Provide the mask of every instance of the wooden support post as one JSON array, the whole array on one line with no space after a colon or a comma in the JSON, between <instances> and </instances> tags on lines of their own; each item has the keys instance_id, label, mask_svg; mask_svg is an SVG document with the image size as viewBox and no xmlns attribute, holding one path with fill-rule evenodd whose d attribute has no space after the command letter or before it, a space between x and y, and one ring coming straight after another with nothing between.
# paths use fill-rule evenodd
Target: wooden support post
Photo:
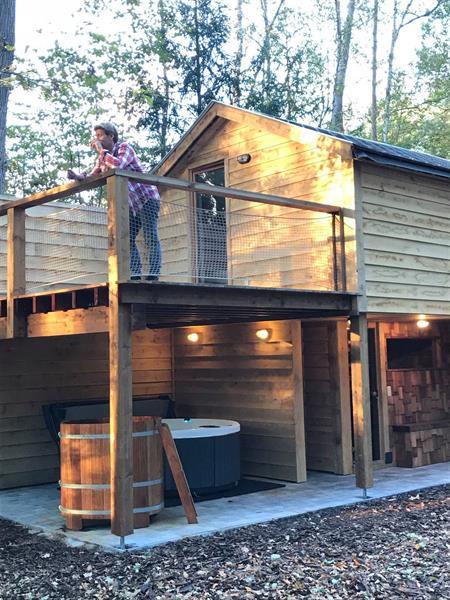
<instances>
[{"instance_id":1,"label":"wooden support post","mask_svg":"<svg viewBox=\"0 0 450 600\"><path fill-rule=\"evenodd\" d=\"M188 523L193 524L197 523L197 515L190 490L186 478L179 456L178 452L169 428L166 424L162 424L159 429L163 448L166 454L167 460L173 476Z\"/></svg>"},{"instance_id":2,"label":"wooden support post","mask_svg":"<svg viewBox=\"0 0 450 600\"><path fill-rule=\"evenodd\" d=\"M371 437L370 402L368 347L367 317L364 312L351 317L351 369L352 391L353 420L354 436L356 486L365 489L373 486L373 471Z\"/></svg>"},{"instance_id":3,"label":"wooden support post","mask_svg":"<svg viewBox=\"0 0 450 600\"><path fill-rule=\"evenodd\" d=\"M293 377L294 397L294 413L295 435L296 459L296 482L303 482L307 480L306 459L306 442L305 433L304 410L303 369L302 325L300 320L292 321L291 327L292 345Z\"/></svg>"},{"instance_id":4,"label":"wooden support post","mask_svg":"<svg viewBox=\"0 0 450 600\"><path fill-rule=\"evenodd\" d=\"M347 324L346 320L342 320L328 323L328 346L330 369L330 389L334 396L336 409L335 431L336 443L336 463L335 470L337 474L347 475L353 472L351 416L351 402L349 372L348 343Z\"/></svg>"},{"instance_id":5,"label":"wooden support post","mask_svg":"<svg viewBox=\"0 0 450 600\"><path fill-rule=\"evenodd\" d=\"M17 208L9 208L7 212L8 219L7 232L7 308L6 337L10 338L19 337L24 337L26 334L26 322L24 317L18 314L14 298L18 295L25 293L26 280L25 279L25 209Z\"/></svg>"},{"instance_id":6,"label":"wooden support post","mask_svg":"<svg viewBox=\"0 0 450 600\"><path fill-rule=\"evenodd\" d=\"M110 421L111 495L111 529L112 533L123 538L133 532L133 493L132 398L131 305L120 304L119 291L119 282L129 280L129 227L128 186L126 178L114 176L108 179L107 185L108 199L108 224L109 244L108 267L109 295L109 350L110 372Z\"/></svg>"}]
</instances>

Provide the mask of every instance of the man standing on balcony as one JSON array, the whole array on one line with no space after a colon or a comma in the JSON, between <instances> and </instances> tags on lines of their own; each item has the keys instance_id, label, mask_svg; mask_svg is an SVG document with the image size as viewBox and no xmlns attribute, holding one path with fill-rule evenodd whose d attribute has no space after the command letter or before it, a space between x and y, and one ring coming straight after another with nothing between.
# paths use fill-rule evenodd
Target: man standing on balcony
<instances>
[{"instance_id":1,"label":"man standing on balcony","mask_svg":"<svg viewBox=\"0 0 450 600\"><path fill-rule=\"evenodd\" d=\"M136 237L142 228L145 242L148 252L148 267L147 280L158 280L161 268L161 247L157 227L160 204L159 190L154 186L130 180L128 184L129 192L128 198L129 206L130 232L130 259L131 279L140 279L142 272L142 263L139 251L136 244ZM67 173L68 178L80 181L89 176L103 173L114 168L144 173L144 169L134 150L127 142L119 141L117 129L111 122L102 122L94 126L95 137L91 141L90 146L99 154L96 163L91 173L77 173L70 169Z\"/></svg>"}]
</instances>

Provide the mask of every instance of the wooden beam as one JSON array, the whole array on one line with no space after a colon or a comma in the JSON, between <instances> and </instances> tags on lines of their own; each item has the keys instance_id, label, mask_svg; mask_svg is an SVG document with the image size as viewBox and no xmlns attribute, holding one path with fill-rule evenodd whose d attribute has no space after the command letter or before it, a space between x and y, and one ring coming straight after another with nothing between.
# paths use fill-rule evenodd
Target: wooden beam
<instances>
[{"instance_id":1,"label":"wooden beam","mask_svg":"<svg viewBox=\"0 0 450 600\"><path fill-rule=\"evenodd\" d=\"M296 320L291 322L292 348L293 379L294 395L294 416L295 438L297 482L303 482L307 480L306 462L306 444L304 414L303 365L302 326L300 320Z\"/></svg>"},{"instance_id":2,"label":"wooden beam","mask_svg":"<svg viewBox=\"0 0 450 600\"><path fill-rule=\"evenodd\" d=\"M349 372L348 347L347 321L328 322L328 346L330 369L330 387L336 401L336 419L335 423L336 429L336 473L344 475L351 474L353 470L351 417L351 402Z\"/></svg>"},{"instance_id":3,"label":"wooden beam","mask_svg":"<svg viewBox=\"0 0 450 600\"><path fill-rule=\"evenodd\" d=\"M351 309L352 294L345 294L337 292L312 292L286 289L263 288L194 284L131 282L120 285L120 302L125 303L163 304L167 306L184 306L203 307L208 306L231 307L246 307L254 310L276 308L288 310L335 311L348 315Z\"/></svg>"},{"instance_id":4,"label":"wooden beam","mask_svg":"<svg viewBox=\"0 0 450 600\"><path fill-rule=\"evenodd\" d=\"M110 430L111 440L110 444L111 472L111 532L123 538L133 532L133 493L132 398L132 358L131 341L132 323L131 306L119 304L119 281L129 279L129 227L128 186L126 178L112 177L107 182L108 202L108 225L109 243L108 266L109 288L109 349L110 371Z\"/></svg>"},{"instance_id":5,"label":"wooden beam","mask_svg":"<svg viewBox=\"0 0 450 600\"><path fill-rule=\"evenodd\" d=\"M8 217L7 234L7 331L7 338L24 337L26 333L25 319L19 314L15 300L16 296L24 293L26 284L25 263L25 210L18 208L9 208L7 212Z\"/></svg>"},{"instance_id":6,"label":"wooden beam","mask_svg":"<svg viewBox=\"0 0 450 600\"><path fill-rule=\"evenodd\" d=\"M389 417L389 401L387 391L387 347L386 338L388 334L388 325L385 323L375 323L376 330L378 354L379 364L378 363L379 390L381 413L382 433L381 431L382 451L385 459L386 453L392 451Z\"/></svg>"},{"instance_id":7,"label":"wooden beam","mask_svg":"<svg viewBox=\"0 0 450 600\"><path fill-rule=\"evenodd\" d=\"M113 173L111 173L94 176L87 178L81 182L71 182L24 198L20 200L14 200L0 206L0 216L5 215L10 208L28 208L48 203L49 202L66 198L85 190L90 190L102 186Z\"/></svg>"},{"instance_id":8,"label":"wooden beam","mask_svg":"<svg viewBox=\"0 0 450 600\"><path fill-rule=\"evenodd\" d=\"M365 489L373 486L373 471L371 437L370 398L369 375L367 317L364 312L351 317L351 371L353 418L356 486Z\"/></svg>"},{"instance_id":9,"label":"wooden beam","mask_svg":"<svg viewBox=\"0 0 450 600\"><path fill-rule=\"evenodd\" d=\"M271 194L266 194L227 187L219 186L213 186L187 180L128 171L120 170L116 170L115 173L121 176L127 177L131 180L155 185L162 188L167 187L171 189L179 189L187 192L198 193L212 194L228 198L244 200L268 204L332 214L338 214L342 210L339 206L324 204L306 200L294 199L284 197Z\"/></svg>"}]
</instances>

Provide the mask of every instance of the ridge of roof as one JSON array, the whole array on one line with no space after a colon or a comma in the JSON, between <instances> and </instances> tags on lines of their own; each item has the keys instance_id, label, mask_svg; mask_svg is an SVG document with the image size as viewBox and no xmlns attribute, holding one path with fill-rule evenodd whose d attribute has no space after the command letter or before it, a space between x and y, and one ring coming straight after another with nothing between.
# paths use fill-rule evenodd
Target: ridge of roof
<instances>
[{"instance_id":1,"label":"ridge of roof","mask_svg":"<svg viewBox=\"0 0 450 600\"><path fill-rule=\"evenodd\" d=\"M334 131L327 129L276 117L264 113L226 104L219 101L212 100L183 135L176 144L151 171L155 173L177 147L193 129L198 121L208 112L213 105L220 105L253 115L261 116L270 120L310 130L323 135L346 142L352 146L353 154L355 159L366 160L400 168L405 167L409 170L415 170L419 172L450 178L450 160L427 153L396 146L382 142L367 139L352 135ZM385 162L381 157L385 157Z\"/></svg>"}]
</instances>

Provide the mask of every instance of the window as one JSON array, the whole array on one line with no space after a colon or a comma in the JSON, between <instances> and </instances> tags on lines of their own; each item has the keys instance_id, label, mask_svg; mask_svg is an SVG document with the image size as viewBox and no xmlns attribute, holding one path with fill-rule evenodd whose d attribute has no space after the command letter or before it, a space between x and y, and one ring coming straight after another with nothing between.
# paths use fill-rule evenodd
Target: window
<instances>
[{"instance_id":1,"label":"window","mask_svg":"<svg viewBox=\"0 0 450 600\"><path fill-rule=\"evenodd\" d=\"M434 367L433 354L433 338L387 338L387 368L391 370L398 369L406 369L413 370L428 369Z\"/></svg>"},{"instance_id":2,"label":"window","mask_svg":"<svg viewBox=\"0 0 450 600\"><path fill-rule=\"evenodd\" d=\"M196 195L196 237L197 255L196 260L198 281L205 283L227 283L227 238L226 205L225 197L211 194L202 193ZM224 186L224 167L221 165L194 172L194 179L195 183L203 183L220 186Z\"/></svg>"}]
</instances>

